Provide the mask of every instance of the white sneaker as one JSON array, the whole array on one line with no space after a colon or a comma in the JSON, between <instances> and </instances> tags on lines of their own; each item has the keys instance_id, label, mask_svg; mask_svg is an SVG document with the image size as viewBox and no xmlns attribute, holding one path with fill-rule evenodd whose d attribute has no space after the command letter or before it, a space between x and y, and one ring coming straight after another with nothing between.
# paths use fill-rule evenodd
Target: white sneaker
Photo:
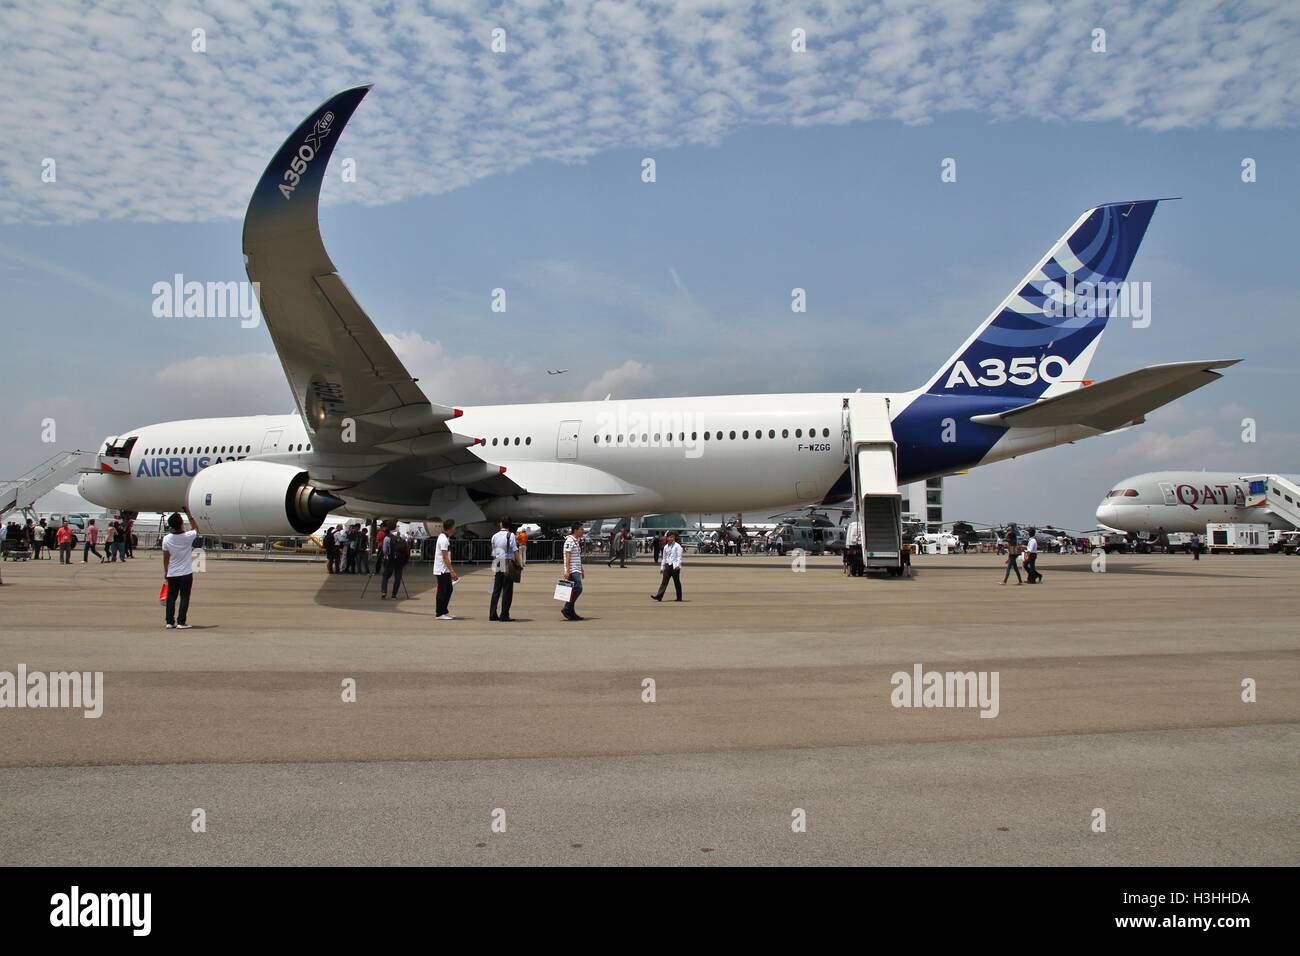
<instances>
[{"instance_id":1,"label":"white sneaker","mask_svg":"<svg viewBox=\"0 0 1300 956\"><path fill-rule=\"evenodd\" d=\"M449 614L448 614L438 616L437 620L444 620L453 621L457 619Z\"/></svg>"},{"instance_id":2,"label":"white sneaker","mask_svg":"<svg viewBox=\"0 0 1300 956\"><path fill-rule=\"evenodd\" d=\"M177 625L171 624L165 624L165 629L175 629Z\"/></svg>"},{"instance_id":3,"label":"white sneaker","mask_svg":"<svg viewBox=\"0 0 1300 956\"><path fill-rule=\"evenodd\" d=\"M185 624L177 624L176 627L178 629L191 629L193 625Z\"/></svg>"}]
</instances>

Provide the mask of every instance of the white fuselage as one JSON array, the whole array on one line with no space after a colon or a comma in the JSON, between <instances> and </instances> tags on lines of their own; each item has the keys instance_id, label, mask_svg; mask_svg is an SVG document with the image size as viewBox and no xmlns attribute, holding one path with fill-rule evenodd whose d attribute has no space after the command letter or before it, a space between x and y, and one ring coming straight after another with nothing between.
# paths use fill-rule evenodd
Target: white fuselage
<instances>
[{"instance_id":1,"label":"white fuselage","mask_svg":"<svg viewBox=\"0 0 1300 956\"><path fill-rule=\"evenodd\" d=\"M1102 525L1129 533L1192 532L1205 533L1206 523L1248 523L1265 524L1271 529L1288 530L1292 528L1290 523L1261 507L1246 507L1249 488L1240 475L1228 472L1185 471L1152 473L1135 476L1118 483L1097 507L1096 518Z\"/></svg>"},{"instance_id":2,"label":"white fuselage","mask_svg":"<svg viewBox=\"0 0 1300 956\"><path fill-rule=\"evenodd\" d=\"M562 462L588 466L626 483L627 491L618 496L618 512L741 510L823 499L845 471L838 394L782 396L747 396L471 407L447 424L455 434L485 439L472 450L482 460L507 467L528 462ZM182 506L190 479L202 469L225 460L259 459L315 470L320 461L300 416L292 415L188 420L155 424L123 433L134 438L126 474L84 475L78 487L83 497L107 507L140 511L174 510ZM557 519L600 513L612 503L608 496L584 494L580 484L561 496L547 495L548 502L528 502L518 514ZM427 500L369 501L344 492L349 514L423 519L429 510Z\"/></svg>"},{"instance_id":3,"label":"white fuselage","mask_svg":"<svg viewBox=\"0 0 1300 956\"><path fill-rule=\"evenodd\" d=\"M568 465L562 472L563 486L495 501L487 510L490 518L507 513L517 520L569 520L612 514L741 511L844 500L850 497L844 443L844 392L697 397L468 407L447 425L458 435L485 439L471 451L484 462L503 466L530 488L545 462ZM298 414L166 422L126 432L119 440L135 437L123 474L87 474L78 485L83 497L107 508L163 512L183 507L189 482L201 469L231 458L269 461L306 469L314 480L328 481L336 464L321 458ZM352 487L335 483L350 515L422 520L438 512L426 489L369 497L365 482ZM948 470L1001 460L1098 433L1093 429L1070 427L1007 430L993 447L972 447L970 457ZM892 419L904 411L917 393L880 393L862 397L889 403ZM898 450L899 481L905 483L927 476L910 465L909 451L901 445Z\"/></svg>"}]
</instances>

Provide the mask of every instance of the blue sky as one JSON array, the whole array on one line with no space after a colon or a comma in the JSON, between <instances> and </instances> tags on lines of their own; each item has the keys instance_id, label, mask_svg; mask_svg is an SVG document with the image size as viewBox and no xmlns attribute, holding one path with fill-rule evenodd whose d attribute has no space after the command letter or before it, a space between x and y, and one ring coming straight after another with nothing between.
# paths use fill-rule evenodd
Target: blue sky
<instances>
[{"instance_id":1,"label":"blue sky","mask_svg":"<svg viewBox=\"0 0 1300 956\"><path fill-rule=\"evenodd\" d=\"M1154 414L1144 426L950 479L948 516L1088 526L1098 497L1125 475L1163 467L1300 471L1299 431L1286 412L1300 357L1300 292L1296 256L1300 29L1293 14L1266 5L1098 7L911 5L786 7L574 5L557 18L552 7L386 4L372 20L285 6L266 19L233 3L192 10L162 5L136 25L87 10L43 31L58 41L44 51L20 39L40 8L0 5L0 73L25 94L0 110L13 139L0 164L10 188L0 197L0 312L5 318L4 478L26 470L54 450L40 438L44 418L58 422L57 448L95 446L106 433L170 418L289 411L292 403L265 330L222 319L154 319L151 286L179 272L198 281L243 279L239 220L259 170L295 123L334 90L360 81L377 83L341 139L326 184L322 232L339 272L434 400L452 403L780 391L893 390L922 384L1086 207L1110 200L1185 196L1158 209L1130 278L1152 282L1151 327L1111 322L1091 371L1097 379L1164 360L1242 357L1224 380ZM807 23L810 50L801 61L787 47L791 22ZM506 54L482 49L494 23L507 28ZM189 53L192 25L207 24L209 53ZM59 159L59 183L40 183L41 158ZM1107 25L1107 54L1089 51L1094 23ZM790 289L807 289L808 313L790 313ZM340 158L357 158L357 183L339 180ZM1242 417L1257 419L1258 443L1240 442ZM507 289L507 314L488 310L492 288ZM957 182L940 182L942 158L957 159ZM305 68L296 85L272 83L296 63ZM1242 158L1257 161L1258 182L1241 182ZM640 181L645 156L656 159L657 182ZM405 47L425 36L427 60Z\"/></svg>"}]
</instances>

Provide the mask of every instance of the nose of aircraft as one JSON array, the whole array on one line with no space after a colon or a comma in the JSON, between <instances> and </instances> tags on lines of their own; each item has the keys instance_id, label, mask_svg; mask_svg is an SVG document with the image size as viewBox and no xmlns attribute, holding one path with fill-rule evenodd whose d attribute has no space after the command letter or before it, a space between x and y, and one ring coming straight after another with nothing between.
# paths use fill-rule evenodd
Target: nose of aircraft
<instances>
[{"instance_id":1,"label":"nose of aircraft","mask_svg":"<svg viewBox=\"0 0 1300 956\"><path fill-rule=\"evenodd\" d=\"M110 507L109 503L103 500L102 489L103 479L99 474L84 474L78 479L77 486L78 494L85 500L103 507Z\"/></svg>"},{"instance_id":2,"label":"nose of aircraft","mask_svg":"<svg viewBox=\"0 0 1300 956\"><path fill-rule=\"evenodd\" d=\"M1113 526L1115 518L1115 510L1114 506L1106 502L1102 502L1098 507L1095 515L1098 522L1103 525L1109 526Z\"/></svg>"}]
</instances>

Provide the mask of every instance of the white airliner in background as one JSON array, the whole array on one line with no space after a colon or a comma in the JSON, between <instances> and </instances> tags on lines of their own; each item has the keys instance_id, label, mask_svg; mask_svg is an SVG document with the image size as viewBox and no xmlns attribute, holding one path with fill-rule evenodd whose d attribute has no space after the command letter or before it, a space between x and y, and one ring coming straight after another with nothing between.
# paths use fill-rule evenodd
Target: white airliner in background
<instances>
[{"instance_id":1,"label":"white airliner in background","mask_svg":"<svg viewBox=\"0 0 1300 956\"><path fill-rule=\"evenodd\" d=\"M1262 499L1259 488L1252 494L1250 475L1229 472L1173 471L1142 474L1123 480L1103 498L1096 511L1097 520L1106 527L1127 533L1192 532L1205 533L1207 523L1245 523L1264 524L1274 530L1295 530L1295 525L1281 511L1292 513L1287 504L1297 501L1285 488L1275 490L1277 506ZM1276 475L1290 485L1300 482L1300 475Z\"/></svg>"},{"instance_id":2,"label":"white airliner in background","mask_svg":"<svg viewBox=\"0 0 1300 956\"><path fill-rule=\"evenodd\" d=\"M550 522L645 513L750 511L792 504L895 499L892 536L897 537L897 484L955 472L1140 423L1148 412L1221 377L1230 360L1184 362L1150 367L1094 384L1084 378L1115 300L1093 311L1073 309L1084 288L1124 282L1158 200L1113 203L1087 210L924 386L908 392L745 395L458 408L430 402L348 290L323 246L316 213L321 183L333 147L369 86L338 93L307 117L276 154L255 190L245 218L243 244L249 278L259 284L262 312L297 405L294 414L168 422L128 430L106 440L100 455L101 473L82 477L79 491L90 501L116 510L161 511L188 506L202 532L221 535L305 534L318 528L328 513L420 520L451 517L474 528L506 514L519 521Z\"/></svg>"}]
</instances>

